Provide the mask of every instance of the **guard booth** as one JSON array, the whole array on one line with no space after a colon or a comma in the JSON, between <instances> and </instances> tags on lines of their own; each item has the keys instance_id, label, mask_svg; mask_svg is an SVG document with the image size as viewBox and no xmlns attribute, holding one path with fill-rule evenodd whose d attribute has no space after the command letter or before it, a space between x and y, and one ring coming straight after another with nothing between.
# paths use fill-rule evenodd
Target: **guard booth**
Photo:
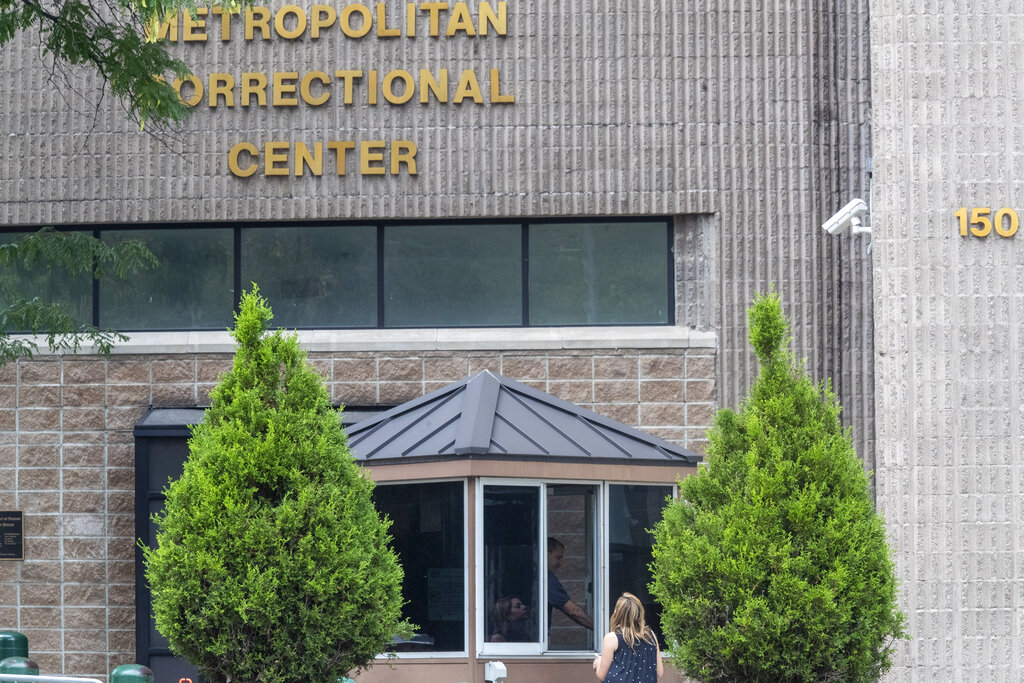
<instances>
[{"instance_id":1,"label":"guard booth","mask_svg":"<svg viewBox=\"0 0 1024 683\"><path fill-rule=\"evenodd\" d=\"M394 662L383 660L357 677L357 683L484 683L486 662L500 661L507 667L509 682L588 683L594 679L591 664L618 595L628 590L645 603L649 622L657 631L659 610L647 590L652 539L650 533L678 479L696 471L699 455L500 375L485 371L391 409L348 407L341 417L352 453L376 482L375 503L392 521L392 543L404 567L405 618L418 626L416 637L393 644ZM203 409L151 409L136 426L136 528L138 537L155 543L152 515L163 508L163 486L182 472L190 426L202 421ZM202 683L193 668L173 655L152 622L150 596L139 551L136 562L136 660L154 670L158 683L186 677ZM495 612L515 598L526 610L511 628ZM558 602L558 596L566 596L585 616L574 621L548 602ZM682 680L668 668L663 683Z\"/></svg>"},{"instance_id":2,"label":"guard booth","mask_svg":"<svg viewBox=\"0 0 1024 683\"><path fill-rule=\"evenodd\" d=\"M652 537L650 533L678 479L696 471L699 455L500 375L485 371L355 424L349 430L348 447L377 483L375 502L392 521L393 544L404 566L405 616L419 628L416 637L394 644L397 659L391 667L382 664L358 676L358 682L484 683L485 663L498 660L506 666L509 681L594 681L591 667L616 599L624 590L636 594L645 604L649 621L657 630L660 610L648 592ZM510 625L509 604L518 601L522 606ZM564 610L566 597L577 609ZM666 670L666 681L681 680Z\"/></svg>"}]
</instances>

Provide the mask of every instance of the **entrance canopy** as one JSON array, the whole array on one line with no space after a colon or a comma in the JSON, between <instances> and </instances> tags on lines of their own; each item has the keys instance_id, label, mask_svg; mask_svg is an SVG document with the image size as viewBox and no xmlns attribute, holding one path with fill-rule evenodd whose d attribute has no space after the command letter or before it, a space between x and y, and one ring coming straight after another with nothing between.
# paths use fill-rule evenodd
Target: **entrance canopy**
<instances>
[{"instance_id":1,"label":"entrance canopy","mask_svg":"<svg viewBox=\"0 0 1024 683\"><path fill-rule=\"evenodd\" d=\"M477 374L348 427L348 444L356 459L367 465L422 463L470 458L474 459L643 465L696 465L701 459L697 453L486 370Z\"/></svg>"}]
</instances>

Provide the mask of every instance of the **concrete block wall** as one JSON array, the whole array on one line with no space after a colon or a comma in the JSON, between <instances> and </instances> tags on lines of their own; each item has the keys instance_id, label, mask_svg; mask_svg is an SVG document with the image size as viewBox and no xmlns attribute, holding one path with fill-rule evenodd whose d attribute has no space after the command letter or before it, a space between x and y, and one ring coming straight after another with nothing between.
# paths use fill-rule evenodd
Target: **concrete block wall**
<instances>
[{"instance_id":1,"label":"concrete block wall","mask_svg":"<svg viewBox=\"0 0 1024 683\"><path fill-rule=\"evenodd\" d=\"M959 207L1007 207L1024 214L1024 127L1018 110L1024 94L1024 12L1019 5L986 0L976 2L871 0L874 169L875 377L877 427L877 499L895 546L895 558L911 640L901 645L890 681L1024 681L1024 421L1024 292L1021 288L1024 236L960 236Z\"/></svg>"},{"instance_id":2,"label":"concrete block wall","mask_svg":"<svg viewBox=\"0 0 1024 683\"><path fill-rule=\"evenodd\" d=\"M19 509L25 513L25 561L0 561L0 626L26 633L32 654L44 673L103 677L115 666L135 660L135 596L134 425L150 406L204 406L219 374L230 368L231 356L224 354L97 357L44 356L0 367L0 509ZM613 349L583 352L515 352L310 354L337 403L388 404L409 400L486 368L699 451L715 404L714 349L695 348L687 350Z\"/></svg>"}]
</instances>

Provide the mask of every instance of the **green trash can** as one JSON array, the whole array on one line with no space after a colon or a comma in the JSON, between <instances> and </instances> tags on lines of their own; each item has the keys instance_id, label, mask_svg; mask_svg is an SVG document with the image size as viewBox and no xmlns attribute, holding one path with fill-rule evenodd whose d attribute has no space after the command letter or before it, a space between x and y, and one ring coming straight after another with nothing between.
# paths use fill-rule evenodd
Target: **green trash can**
<instances>
[{"instance_id":1,"label":"green trash can","mask_svg":"<svg viewBox=\"0 0 1024 683\"><path fill-rule=\"evenodd\" d=\"M136 664L125 664L114 668L110 675L110 683L154 683L155 679L153 672L147 667Z\"/></svg>"},{"instance_id":2,"label":"green trash can","mask_svg":"<svg viewBox=\"0 0 1024 683\"><path fill-rule=\"evenodd\" d=\"M39 676L39 669L37 663L25 657L17 656L13 656L0 660L0 673L6 674L29 675Z\"/></svg>"},{"instance_id":3,"label":"green trash can","mask_svg":"<svg viewBox=\"0 0 1024 683\"><path fill-rule=\"evenodd\" d=\"M19 632L11 630L2 630L0 633L0 660L15 656L24 657L28 658L28 641L26 636Z\"/></svg>"}]
</instances>

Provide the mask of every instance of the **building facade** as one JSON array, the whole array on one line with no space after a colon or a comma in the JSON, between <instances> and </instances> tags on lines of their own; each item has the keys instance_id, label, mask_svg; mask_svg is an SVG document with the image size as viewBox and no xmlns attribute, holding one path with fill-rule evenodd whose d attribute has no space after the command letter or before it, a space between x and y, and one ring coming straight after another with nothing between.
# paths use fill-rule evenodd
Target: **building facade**
<instances>
[{"instance_id":1,"label":"building facade","mask_svg":"<svg viewBox=\"0 0 1024 683\"><path fill-rule=\"evenodd\" d=\"M178 87L197 108L178 134L141 134L109 97L94 103L103 85L87 72L51 79L32 35L21 36L5 51L0 114L0 225L7 234L49 225L94 231L104 240L136 236L157 247L164 269L121 285L68 285L84 317L131 332L112 357L43 355L0 368L0 508L25 512L25 560L0 563L0 623L28 634L33 655L47 672L97 676L136 658L136 427L150 408L201 408L232 353L225 329L241 289L257 280L284 326L295 326L338 404L373 407L397 405L486 368L689 449L700 451L715 407L739 402L756 372L746 340L746 309L756 292L776 287L793 322L794 347L813 375L832 377L866 466L874 470L874 371L871 258L859 237L828 238L818 226L853 196L868 197L870 90L867 0L841 4L803 1L770 8L747 0L690 3L526 2L271 5L238 15L181 15L162 29L196 74Z\"/></svg>"}]
</instances>

